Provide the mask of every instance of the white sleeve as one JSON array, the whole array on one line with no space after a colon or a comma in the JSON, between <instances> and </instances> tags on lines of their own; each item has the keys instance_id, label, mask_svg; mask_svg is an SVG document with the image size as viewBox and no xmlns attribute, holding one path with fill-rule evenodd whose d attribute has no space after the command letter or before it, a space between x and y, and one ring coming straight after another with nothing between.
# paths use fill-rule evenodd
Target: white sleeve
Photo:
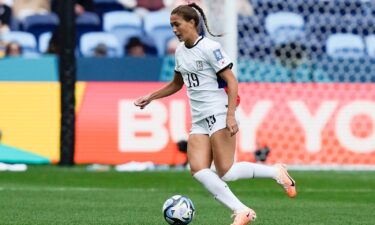
<instances>
[{"instance_id":1,"label":"white sleeve","mask_svg":"<svg viewBox=\"0 0 375 225\"><path fill-rule=\"evenodd\" d=\"M181 70L181 61L179 59L181 54L182 54L180 49L181 47L181 42L177 47L175 51L174 57L175 59L175 64L174 71L180 73L181 73L180 68Z\"/></svg>"},{"instance_id":2,"label":"white sleeve","mask_svg":"<svg viewBox=\"0 0 375 225\"><path fill-rule=\"evenodd\" d=\"M208 63L212 66L216 73L218 73L222 71L224 69L228 67L231 68L233 65L232 61L230 60L228 56L223 50L220 44L216 42L214 42L210 47L206 48L206 52Z\"/></svg>"},{"instance_id":3,"label":"white sleeve","mask_svg":"<svg viewBox=\"0 0 375 225\"><path fill-rule=\"evenodd\" d=\"M175 57L175 65L174 70L175 72L179 72L180 74L179 67L180 67L177 55L176 53L174 59Z\"/></svg>"}]
</instances>

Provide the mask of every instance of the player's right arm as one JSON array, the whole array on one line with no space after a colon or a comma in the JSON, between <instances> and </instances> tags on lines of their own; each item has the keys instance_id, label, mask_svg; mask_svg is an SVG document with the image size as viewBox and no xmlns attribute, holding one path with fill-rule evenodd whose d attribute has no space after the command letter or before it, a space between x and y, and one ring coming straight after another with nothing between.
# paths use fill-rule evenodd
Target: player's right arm
<instances>
[{"instance_id":1,"label":"player's right arm","mask_svg":"<svg viewBox=\"0 0 375 225\"><path fill-rule=\"evenodd\" d=\"M142 109L144 108L153 100L169 96L175 93L181 89L184 83L183 80L182 76L179 72L175 71L173 80L171 81L166 85L160 89L147 95L141 97L137 99L134 103L134 104Z\"/></svg>"}]
</instances>

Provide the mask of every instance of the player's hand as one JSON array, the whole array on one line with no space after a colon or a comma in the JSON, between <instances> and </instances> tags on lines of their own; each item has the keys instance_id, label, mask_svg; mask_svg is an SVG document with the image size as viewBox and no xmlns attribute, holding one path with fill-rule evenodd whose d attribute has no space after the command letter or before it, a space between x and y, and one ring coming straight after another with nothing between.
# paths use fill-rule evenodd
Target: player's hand
<instances>
[{"instance_id":1,"label":"player's hand","mask_svg":"<svg viewBox=\"0 0 375 225\"><path fill-rule=\"evenodd\" d=\"M235 135L239 130L236 120L234 115L230 115L228 116L227 114L227 118L226 122L227 124L227 128L230 132L231 136Z\"/></svg>"},{"instance_id":2,"label":"player's hand","mask_svg":"<svg viewBox=\"0 0 375 225\"><path fill-rule=\"evenodd\" d=\"M139 98L134 102L135 106L140 107L140 109L144 109L151 101L150 96L148 95L144 96Z\"/></svg>"}]
</instances>

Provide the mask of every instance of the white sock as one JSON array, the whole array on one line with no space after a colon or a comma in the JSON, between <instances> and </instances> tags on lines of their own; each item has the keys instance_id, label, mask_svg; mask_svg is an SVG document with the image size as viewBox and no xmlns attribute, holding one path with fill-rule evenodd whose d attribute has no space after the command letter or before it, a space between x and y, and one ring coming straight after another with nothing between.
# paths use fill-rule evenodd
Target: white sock
<instances>
[{"instance_id":1,"label":"white sock","mask_svg":"<svg viewBox=\"0 0 375 225\"><path fill-rule=\"evenodd\" d=\"M234 163L230 169L227 172L221 179L225 181L232 181L240 179L264 178L275 178L277 174L277 170L273 166L269 166L255 163L245 162L237 162L239 163Z\"/></svg>"},{"instance_id":2,"label":"white sock","mask_svg":"<svg viewBox=\"0 0 375 225\"><path fill-rule=\"evenodd\" d=\"M231 191L225 182L218 177L218 175L211 170L209 169L202 169L193 175L195 179L197 179L200 183L204 184L203 185L214 197L216 199L230 209L235 212L242 210L247 207L242 203L240 201Z\"/></svg>"}]
</instances>

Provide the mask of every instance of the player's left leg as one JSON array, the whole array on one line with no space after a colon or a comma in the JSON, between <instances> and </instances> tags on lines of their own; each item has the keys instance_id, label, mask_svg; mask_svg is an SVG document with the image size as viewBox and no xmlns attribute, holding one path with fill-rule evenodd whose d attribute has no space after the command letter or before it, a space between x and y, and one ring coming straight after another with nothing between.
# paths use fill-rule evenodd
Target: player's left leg
<instances>
[{"instance_id":1,"label":"player's left leg","mask_svg":"<svg viewBox=\"0 0 375 225\"><path fill-rule=\"evenodd\" d=\"M234 155L236 147L236 136L230 136L229 131L225 128L226 124L226 120L225 115L216 116L216 123L212 131L210 139L213 150L213 156L216 169L219 176L225 181L234 181L240 179L265 178L271 178L277 181L282 186L289 197L294 197L297 195L295 182L288 173L285 166L278 164L271 166L248 162L234 162Z\"/></svg>"},{"instance_id":2,"label":"player's left leg","mask_svg":"<svg viewBox=\"0 0 375 225\"><path fill-rule=\"evenodd\" d=\"M277 183L281 185L284 189L286 193L290 198L294 198L297 194L296 187L296 183L293 179L289 174L285 166L281 164L277 164L273 166L270 166L253 163L247 162L237 162L239 163L234 163L232 167L220 178L226 181L234 181L240 179L266 178L271 178L277 181Z\"/></svg>"},{"instance_id":3,"label":"player's left leg","mask_svg":"<svg viewBox=\"0 0 375 225\"><path fill-rule=\"evenodd\" d=\"M188 142L188 158L190 166L191 172L194 178L200 182L214 197L216 199L231 210L234 211L239 211L247 208L231 191L225 182L213 171L209 168L211 165L212 159L212 155L210 141L208 135L202 134L190 134Z\"/></svg>"},{"instance_id":4,"label":"player's left leg","mask_svg":"<svg viewBox=\"0 0 375 225\"><path fill-rule=\"evenodd\" d=\"M235 162L234 158L236 146L236 135L231 136L229 131L226 127L226 115L221 114L215 116L215 123L211 129L210 138L211 145L213 149L213 158L218 175L225 181L233 181L238 179L261 178L276 178L277 174L277 167L268 166L249 162Z\"/></svg>"}]
</instances>

